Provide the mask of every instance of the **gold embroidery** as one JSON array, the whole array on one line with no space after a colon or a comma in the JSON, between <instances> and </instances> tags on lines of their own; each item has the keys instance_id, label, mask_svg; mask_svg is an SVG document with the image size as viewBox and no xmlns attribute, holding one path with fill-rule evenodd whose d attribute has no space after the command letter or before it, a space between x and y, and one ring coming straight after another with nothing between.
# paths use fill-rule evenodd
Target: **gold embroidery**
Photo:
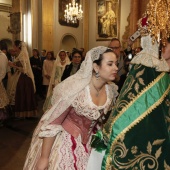
<instances>
[{"instance_id":1,"label":"gold embroidery","mask_svg":"<svg viewBox=\"0 0 170 170\"><path fill-rule=\"evenodd\" d=\"M139 85L140 84L136 83L134 88L137 93L139 92Z\"/></svg>"},{"instance_id":2,"label":"gold embroidery","mask_svg":"<svg viewBox=\"0 0 170 170\"><path fill-rule=\"evenodd\" d=\"M110 135L112 131L112 128L114 124L121 115L122 117L122 115L135 101L141 96L150 88L156 83L163 77L165 73L161 73L158 77L147 86L134 98L129 102L125 100L119 101L117 101L117 103L115 107L115 109L117 109L117 111L119 111L118 115L116 115L116 116L113 120L112 118L112 122L110 122L110 125L109 132L108 134L104 128L103 131L104 135L105 135L109 138ZM121 110L118 110L117 108L121 108Z\"/></svg>"},{"instance_id":3,"label":"gold embroidery","mask_svg":"<svg viewBox=\"0 0 170 170\"><path fill-rule=\"evenodd\" d=\"M131 123L131 125L125 128L115 139L112 143L110 149L110 154L111 154L115 144L121 136L125 134L133 127L137 124L149 114L151 113L153 109L154 109L159 105L160 105L169 92L170 88L170 85L162 96L154 105L153 105L147 110L139 117L135 121ZM109 138L112 128L117 119L131 106L134 102L150 88L162 78L165 74L166 73L161 73L155 80L150 83L147 87L143 89L143 91L136 96L137 97L133 99L127 106L122 109L122 110L111 123L109 131L109 134L106 134L108 138ZM107 160L108 164L110 164L109 161L108 162Z\"/></svg>"},{"instance_id":4,"label":"gold embroidery","mask_svg":"<svg viewBox=\"0 0 170 170\"><path fill-rule=\"evenodd\" d=\"M170 166L167 165L166 161L164 161L164 166L165 170L170 170Z\"/></svg>"},{"instance_id":5,"label":"gold embroidery","mask_svg":"<svg viewBox=\"0 0 170 170\"><path fill-rule=\"evenodd\" d=\"M166 140L164 139L158 139L154 141L152 142L154 143L148 142L146 153L144 153L140 151L138 151L138 147L137 146L133 146L131 149L131 150L133 157L132 159L128 159L127 158L128 162L121 162L120 160L122 160L123 161L124 159L127 155L129 151L129 149L127 149L123 141L122 140L116 141L118 142L114 145L113 152L113 156L111 161L111 157L109 157L110 163L113 161L114 163L114 165L110 165L111 168L112 166L112 169L122 169L143 170L147 169L147 166L150 169L158 170L159 166L158 159L160 156L162 152L161 150L162 148L162 143ZM166 162L164 162L164 166L167 168L169 168L169 167ZM155 151L155 149L151 149L156 145L157 145L158 149ZM109 166L108 166L107 166L106 170L109 170ZM151 163L148 163L149 162Z\"/></svg>"},{"instance_id":6,"label":"gold embroidery","mask_svg":"<svg viewBox=\"0 0 170 170\"><path fill-rule=\"evenodd\" d=\"M166 105L169 106L170 106L170 102L169 99L166 99Z\"/></svg>"},{"instance_id":7,"label":"gold embroidery","mask_svg":"<svg viewBox=\"0 0 170 170\"><path fill-rule=\"evenodd\" d=\"M135 78L132 75L130 75L127 77L127 80L125 81L124 87L126 87L126 89L124 89L124 91L122 93L121 92L119 97L118 100L120 99L122 96L125 96L125 94L127 94L132 89L132 87L135 81ZM128 81L127 81L128 80Z\"/></svg>"},{"instance_id":8,"label":"gold embroidery","mask_svg":"<svg viewBox=\"0 0 170 170\"><path fill-rule=\"evenodd\" d=\"M135 96L131 91L128 95L128 97L131 101L134 97L135 99Z\"/></svg>"},{"instance_id":9,"label":"gold embroidery","mask_svg":"<svg viewBox=\"0 0 170 170\"><path fill-rule=\"evenodd\" d=\"M141 65L135 65L134 68L134 70L137 70L141 68L143 66Z\"/></svg>"},{"instance_id":10,"label":"gold embroidery","mask_svg":"<svg viewBox=\"0 0 170 170\"><path fill-rule=\"evenodd\" d=\"M138 78L144 74L145 69L144 69L140 71L136 74L136 78Z\"/></svg>"},{"instance_id":11,"label":"gold embroidery","mask_svg":"<svg viewBox=\"0 0 170 170\"><path fill-rule=\"evenodd\" d=\"M165 104L166 102L166 104L169 108L168 113L169 114L165 115L165 121L166 121L169 134L170 134L170 103L169 99L166 99Z\"/></svg>"}]
</instances>

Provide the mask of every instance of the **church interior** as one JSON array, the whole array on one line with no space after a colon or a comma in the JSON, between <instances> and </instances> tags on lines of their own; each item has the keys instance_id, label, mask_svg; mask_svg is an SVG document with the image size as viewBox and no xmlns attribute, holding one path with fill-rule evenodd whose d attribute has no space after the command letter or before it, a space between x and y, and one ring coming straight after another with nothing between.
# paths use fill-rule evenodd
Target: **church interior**
<instances>
[{"instance_id":1,"label":"church interior","mask_svg":"<svg viewBox=\"0 0 170 170\"><path fill-rule=\"evenodd\" d=\"M142 15L146 7L147 1L131 0L96 0L92 1L88 0L81 0L77 1L82 5L83 17L76 23L69 22L69 23L66 22L64 16L65 5L70 1L66 0L62 1L56 0L51 0L47 1L43 0L0 0L0 19L3 24L0 29L0 40L5 40L9 46L12 46L12 42L17 39L19 39L26 42L30 55L33 48L37 48L40 52L42 49L51 50L57 53L60 49L64 49L71 52L72 48L79 48L83 47L87 51L96 46L104 45L107 46L110 39L116 37L120 39L123 49L126 48L126 43L128 39L137 29L137 21ZM100 25L101 18L104 14L103 6L107 6L108 2L112 3L112 6L115 13L115 23L116 29L112 35L101 36ZM139 42L135 42L134 47L139 46Z\"/></svg>"},{"instance_id":2,"label":"church interior","mask_svg":"<svg viewBox=\"0 0 170 170\"><path fill-rule=\"evenodd\" d=\"M20 40L25 42L30 56L31 57L33 49L37 49L41 52L44 48L47 51L54 51L55 56L61 48L69 52L74 48L78 49L83 48L86 52L92 48L98 46L108 46L108 44L112 38L117 38L121 41L122 50L126 49L129 37L137 30L137 21L141 18L144 11L145 11L148 0L143 1L139 0L76 0L76 3L81 4L81 8L83 12L79 20L74 21L71 18L68 22L64 15L65 15L66 4L71 3L71 0L0 0L0 41L5 41L10 49L13 47L13 42L16 40ZM21 170L23 166L25 158L31 139L32 133L37 123L37 120L19 120L10 122L5 126L0 127L0 170ZM113 11L114 19L111 30L109 25L105 25L110 28L108 30L104 29L105 12L109 11L109 5L111 5L111 10ZM38 110L39 118L42 114L42 107L44 100L38 100ZM139 39L133 43L133 48L139 47L140 45Z\"/></svg>"}]
</instances>

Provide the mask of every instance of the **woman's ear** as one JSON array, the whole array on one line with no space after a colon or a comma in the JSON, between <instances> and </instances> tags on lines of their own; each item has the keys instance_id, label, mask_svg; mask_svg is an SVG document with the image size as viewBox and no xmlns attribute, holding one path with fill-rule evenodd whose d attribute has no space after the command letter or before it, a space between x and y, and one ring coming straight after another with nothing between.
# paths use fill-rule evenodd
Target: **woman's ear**
<instances>
[{"instance_id":1,"label":"woman's ear","mask_svg":"<svg viewBox=\"0 0 170 170\"><path fill-rule=\"evenodd\" d=\"M99 71L99 66L95 63L93 63L93 69L97 74Z\"/></svg>"}]
</instances>

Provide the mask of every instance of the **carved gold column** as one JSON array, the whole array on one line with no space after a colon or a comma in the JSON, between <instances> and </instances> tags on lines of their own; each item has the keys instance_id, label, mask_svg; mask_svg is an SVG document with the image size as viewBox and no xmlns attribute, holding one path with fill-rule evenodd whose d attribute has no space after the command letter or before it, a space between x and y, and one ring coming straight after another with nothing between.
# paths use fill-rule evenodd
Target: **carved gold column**
<instances>
[{"instance_id":1,"label":"carved gold column","mask_svg":"<svg viewBox=\"0 0 170 170\"><path fill-rule=\"evenodd\" d=\"M84 0L83 3L83 42L85 50L88 51L89 49L88 50L89 46L89 0Z\"/></svg>"},{"instance_id":2,"label":"carved gold column","mask_svg":"<svg viewBox=\"0 0 170 170\"><path fill-rule=\"evenodd\" d=\"M20 1L16 0L12 0L12 4L11 13L21 12L20 11ZM20 33L16 34L12 34L12 37L13 41L18 39L19 41L20 37Z\"/></svg>"},{"instance_id":3,"label":"carved gold column","mask_svg":"<svg viewBox=\"0 0 170 170\"><path fill-rule=\"evenodd\" d=\"M53 12L54 6L54 0L43 0L42 3L42 48L48 50L46 51L53 50L54 48L54 22L58 22L56 21L54 21L54 10Z\"/></svg>"},{"instance_id":4,"label":"carved gold column","mask_svg":"<svg viewBox=\"0 0 170 170\"><path fill-rule=\"evenodd\" d=\"M34 48L38 48L38 37L39 29L38 25L39 27L38 18L39 11L38 4L38 0L32 0L31 2L31 6L32 10L31 8L32 18L32 47Z\"/></svg>"}]
</instances>

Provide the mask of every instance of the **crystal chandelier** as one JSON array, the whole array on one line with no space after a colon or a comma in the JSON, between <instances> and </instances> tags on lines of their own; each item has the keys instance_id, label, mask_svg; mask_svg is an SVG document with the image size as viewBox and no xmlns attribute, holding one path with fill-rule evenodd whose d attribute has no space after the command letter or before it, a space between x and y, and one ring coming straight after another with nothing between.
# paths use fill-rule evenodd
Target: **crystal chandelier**
<instances>
[{"instance_id":1,"label":"crystal chandelier","mask_svg":"<svg viewBox=\"0 0 170 170\"><path fill-rule=\"evenodd\" d=\"M77 23L77 20L81 20L83 18L83 14L82 7L80 4L78 7L78 3L75 3L75 0L72 0L72 3L67 4L66 6L66 10L63 12L65 12L64 16L66 21L67 21L67 23L71 22L72 23Z\"/></svg>"}]
</instances>

